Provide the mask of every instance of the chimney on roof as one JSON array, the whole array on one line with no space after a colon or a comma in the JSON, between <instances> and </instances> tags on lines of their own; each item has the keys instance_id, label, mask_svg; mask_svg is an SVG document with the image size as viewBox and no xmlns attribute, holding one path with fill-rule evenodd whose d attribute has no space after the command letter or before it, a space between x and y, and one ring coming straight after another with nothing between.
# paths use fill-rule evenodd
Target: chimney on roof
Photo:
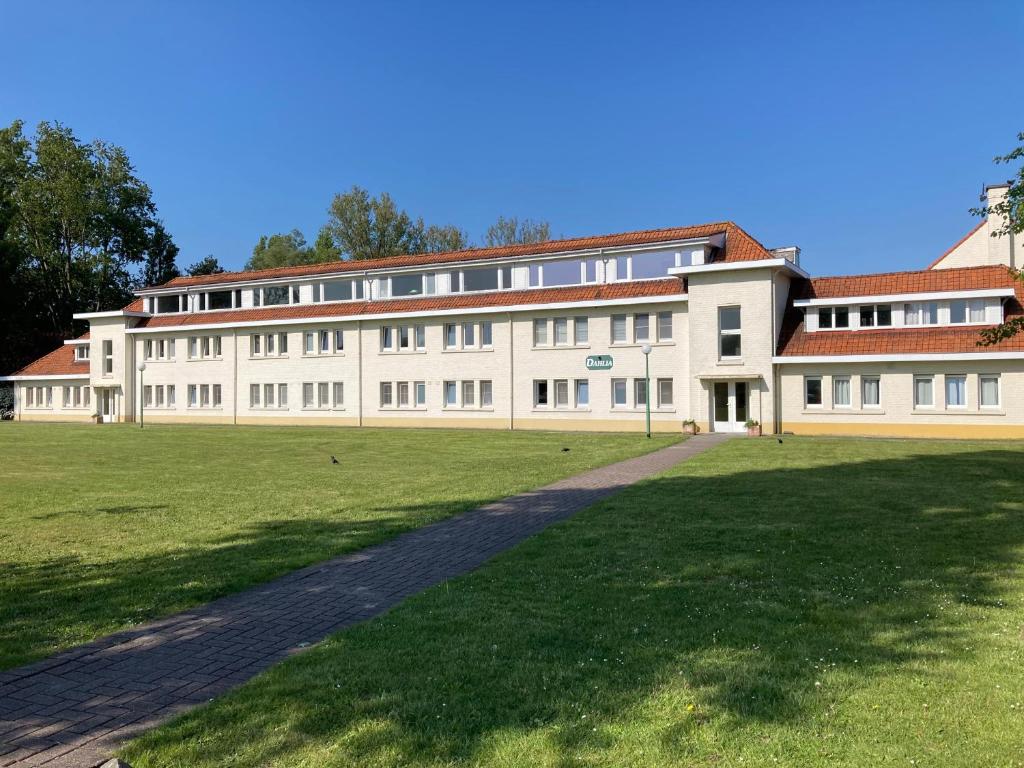
<instances>
[{"instance_id":1,"label":"chimney on roof","mask_svg":"<svg viewBox=\"0 0 1024 768\"><path fill-rule=\"evenodd\" d=\"M1002 213L992 212L987 215L985 229L987 237L988 264L1004 264L1014 268L1018 267L1024 247L1024 234L1008 234L993 236L993 234L1005 228L1007 224L1007 216ZM983 207L995 207L1004 202L1010 187L1009 183L986 185L980 198Z\"/></svg>"},{"instance_id":2,"label":"chimney on roof","mask_svg":"<svg viewBox=\"0 0 1024 768\"><path fill-rule=\"evenodd\" d=\"M783 247L771 249L769 250L774 256L785 259L793 263L794 265L799 266L800 248L795 246L789 246L787 247Z\"/></svg>"}]
</instances>

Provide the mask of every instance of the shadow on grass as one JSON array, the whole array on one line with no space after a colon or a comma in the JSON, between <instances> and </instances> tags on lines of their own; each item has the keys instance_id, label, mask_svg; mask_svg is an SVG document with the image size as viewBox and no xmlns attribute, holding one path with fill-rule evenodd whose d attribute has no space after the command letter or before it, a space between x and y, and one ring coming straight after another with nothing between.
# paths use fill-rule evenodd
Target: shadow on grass
<instances>
[{"instance_id":1,"label":"shadow on grass","mask_svg":"<svg viewBox=\"0 0 1024 768\"><path fill-rule=\"evenodd\" d=\"M640 484L501 556L486 569L427 592L387 615L343 633L206 708L143 737L126 752L133 765L297 764L439 764L485 761L524 734L540 734L548 762L568 765L623 738L621 724L665 717L645 710L664 691L683 689L663 727L655 728L660 750L686 760L693 732L710 718L737 725L793 723L824 707L814 684L840 671L864 680L914 664L926 678L930 660L972 657L972 623L1021 598L1015 570L1024 539L1024 484L1020 451L935 449L935 453L828 465L709 474L706 467ZM694 715L683 710L687 701L697 702ZM540 757L511 754L525 764Z\"/></svg>"}]
</instances>

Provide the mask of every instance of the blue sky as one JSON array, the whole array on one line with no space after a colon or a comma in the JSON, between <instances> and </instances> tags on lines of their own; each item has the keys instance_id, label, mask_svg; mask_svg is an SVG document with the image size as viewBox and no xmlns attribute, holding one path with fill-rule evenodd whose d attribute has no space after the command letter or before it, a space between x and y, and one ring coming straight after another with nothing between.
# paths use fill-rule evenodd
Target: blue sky
<instances>
[{"instance_id":1,"label":"blue sky","mask_svg":"<svg viewBox=\"0 0 1024 768\"><path fill-rule=\"evenodd\" d=\"M1024 126L1017 53L1024 31L1024 3L957 3L697 3L191 3L47 3L44 19L37 4L4 4L5 45L0 50L0 120L60 120L84 139L101 138L125 146L182 251L183 266L213 252L227 267L240 268L260 235L299 227L312 241L333 195L354 185L391 193L401 206L433 223L456 223L478 240L498 214L548 219L555 233L570 236L733 219L769 246L800 245L806 267L818 275L923 267L969 229L981 184L1010 177L991 158L1010 149Z\"/></svg>"}]
</instances>

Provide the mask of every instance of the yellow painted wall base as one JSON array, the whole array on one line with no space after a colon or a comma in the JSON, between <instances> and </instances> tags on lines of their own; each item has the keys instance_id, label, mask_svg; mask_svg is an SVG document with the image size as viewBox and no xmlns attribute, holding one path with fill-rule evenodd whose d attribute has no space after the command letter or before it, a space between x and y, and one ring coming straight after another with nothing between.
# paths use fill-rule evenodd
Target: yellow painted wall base
<instances>
[{"instance_id":1,"label":"yellow painted wall base","mask_svg":"<svg viewBox=\"0 0 1024 768\"><path fill-rule=\"evenodd\" d=\"M865 436L890 437L927 438L992 439L1024 439L1024 425L1018 424L993 425L979 424L895 423L841 423L789 422L782 425L782 431L802 435Z\"/></svg>"},{"instance_id":2,"label":"yellow painted wall base","mask_svg":"<svg viewBox=\"0 0 1024 768\"><path fill-rule=\"evenodd\" d=\"M22 413L17 416L15 420L27 422L82 423L90 423L94 420L91 415L35 413Z\"/></svg>"}]
</instances>

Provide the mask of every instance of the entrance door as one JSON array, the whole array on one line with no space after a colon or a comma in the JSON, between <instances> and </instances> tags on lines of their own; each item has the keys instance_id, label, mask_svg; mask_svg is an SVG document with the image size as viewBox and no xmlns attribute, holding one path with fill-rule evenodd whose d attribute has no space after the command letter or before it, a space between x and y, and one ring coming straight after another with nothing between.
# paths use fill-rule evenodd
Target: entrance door
<instances>
[{"instance_id":1,"label":"entrance door","mask_svg":"<svg viewBox=\"0 0 1024 768\"><path fill-rule=\"evenodd\" d=\"M112 423L114 419L114 397L112 389L108 388L104 388L100 390L100 403L101 407L100 414L102 423Z\"/></svg>"},{"instance_id":2,"label":"entrance door","mask_svg":"<svg viewBox=\"0 0 1024 768\"><path fill-rule=\"evenodd\" d=\"M746 430L745 423L748 418L749 402L748 383L744 381L715 382L713 386L712 400L713 418L713 432L741 432Z\"/></svg>"}]
</instances>

